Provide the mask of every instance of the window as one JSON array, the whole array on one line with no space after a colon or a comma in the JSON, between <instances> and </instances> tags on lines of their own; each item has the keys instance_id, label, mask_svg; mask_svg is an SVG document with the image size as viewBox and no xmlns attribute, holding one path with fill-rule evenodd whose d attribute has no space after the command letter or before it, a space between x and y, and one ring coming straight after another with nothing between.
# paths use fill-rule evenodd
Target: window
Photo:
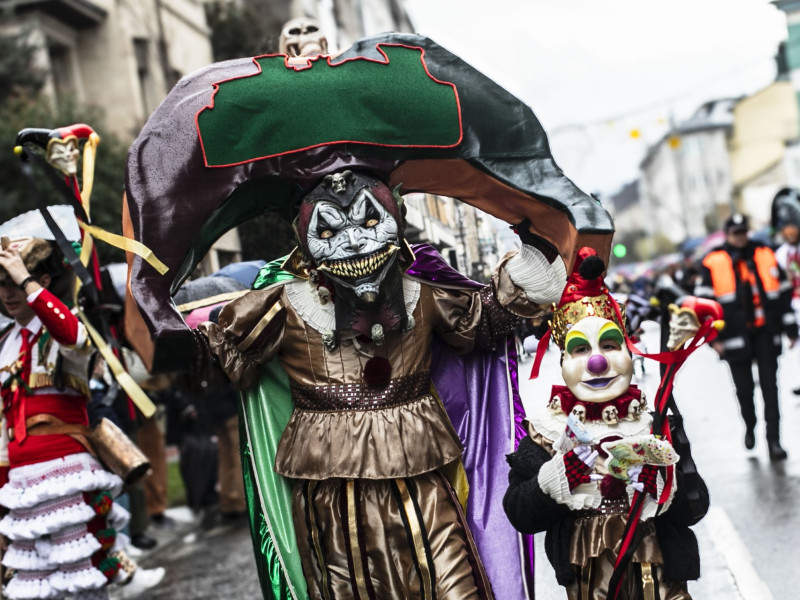
<instances>
[{"instance_id":1,"label":"window","mask_svg":"<svg viewBox=\"0 0 800 600\"><path fill-rule=\"evenodd\" d=\"M75 82L72 67L71 50L68 46L61 44L49 42L48 47L48 52L56 98L56 102L61 102L65 96L75 93Z\"/></svg>"}]
</instances>

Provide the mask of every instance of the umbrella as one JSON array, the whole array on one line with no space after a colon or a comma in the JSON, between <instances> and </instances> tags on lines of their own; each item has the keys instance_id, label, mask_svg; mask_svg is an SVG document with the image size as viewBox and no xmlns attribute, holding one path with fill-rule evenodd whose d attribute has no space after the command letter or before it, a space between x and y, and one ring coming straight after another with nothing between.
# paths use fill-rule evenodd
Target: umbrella
<instances>
[{"instance_id":1,"label":"umbrella","mask_svg":"<svg viewBox=\"0 0 800 600\"><path fill-rule=\"evenodd\" d=\"M21 214L0 225L0 236L12 237L31 237L49 240L55 240L53 234L39 210L32 210ZM81 239L81 232L73 208L67 205L54 205L46 208L69 241L77 241Z\"/></svg>"},{"instance_id":2,"label":"umbrella","mask_svg":"<svg viewBox=\"0 0 800 600\"><path fill-rule=\"evenodd\" d=\"M232 262L211 275L216 277L223 276L233 278L248 288L251 287L261 268L266 264L266 260L252 260L254 261Z\"/></svg>"},{"instance_id":3,"label":"umbrella","mask_svg":"<svg viewBox=\"0 0 800 600\"><path fill-rule=\"evenodd\" d=\"M173 298L176 305L197 304L202 303L207 300L213 298L223 295L248 289L250 287L244 284L231 277L211 275L188 281L182 285ZM213 299L208 303L214 303Z\"/></svg>"},{"instance_id":4,"label":"umbrella","mask_svg":"<svg viewBox=\"0 0 800 600\"><path fill-rule=\"evenodd\" d=\"M614 225L603 207L566 177L552 157L544 130L530 108L474 68L426 37L410 34L387 33L359 41L336 57L309 57L305 66L287 65L283 54L219 62L184 77L150 117L129 152L126 175L125 232L148 247L170 268L165 277L136 257L131 264L131 292L150 334L135 343L157 371L182 368L190 356L191 334L170 299L218 237L229 229L266 211L289 209L326 174L337 169L364 170L384 178L392 187L402 185L402 192L425 192L457 198L514 225L529 219L531 231L554 244L569 267L578 246L591 245L607 259Z\"/></svg>"}]
</instances>

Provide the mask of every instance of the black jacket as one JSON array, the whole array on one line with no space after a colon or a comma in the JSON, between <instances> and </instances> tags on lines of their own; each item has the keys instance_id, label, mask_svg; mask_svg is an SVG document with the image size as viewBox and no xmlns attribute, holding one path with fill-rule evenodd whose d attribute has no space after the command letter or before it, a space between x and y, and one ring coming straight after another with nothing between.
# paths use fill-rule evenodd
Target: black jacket
<instances>
[{"instance_id":1,"label":"black jacket","mask_svg":"<svg viewBox=\"0 0 800 600\"><path fill-rule=\"evenodd\" d=\"M539 470L551 457L550 453L527 437L521 441L517 451L507 457L510 465L509 486L503 501L504 510L513 526L523 533L531 534L546 531L545 546L546 553L554 569L558 583L566 587L575 582L575 572L569 560L569 549L576 516L571 509L557 502L541 490L538 483ZM673 445L681 458L676 468L677 489L669 509L654 519L656 534L664 560L664 578L669 581L683 581L699 579L700 574L700 561L696 537L689 527L699 522L708 510L709 494L704 481L694 469L690 448L679 419L671 419L673 430Z\"/></svg>"},{"instance_id":2,"label":"black jacket","mask_svg":"<svg viewBox=\"0 0 800 600\"><path fill-rule=\"evenodd\" d=\"M735 297L714 297L714 275L706 264L700 264L701 283L695 290L695 295L716 299L723 308L725 324L717 339L725 346L724 359L734 361L752 359L752 350L748 324L753 322L753 294L750 286L737 276ZM765 291L764 284L754 263L756 249L766 248L763 244L750 240L743 249L735 248L726 243L708 253L704 259L704 263L713 253L728 253L733 263L741 259L746 262L750 271L756 274L756 281L766 321L764 327L775 336L775 351L781 353L781 333L791 338L797 337L798 331L791 304L792 288L782 269L778 266L776 276L781 285L777 293L770 294Z\"/></svg>"}]
</instances>

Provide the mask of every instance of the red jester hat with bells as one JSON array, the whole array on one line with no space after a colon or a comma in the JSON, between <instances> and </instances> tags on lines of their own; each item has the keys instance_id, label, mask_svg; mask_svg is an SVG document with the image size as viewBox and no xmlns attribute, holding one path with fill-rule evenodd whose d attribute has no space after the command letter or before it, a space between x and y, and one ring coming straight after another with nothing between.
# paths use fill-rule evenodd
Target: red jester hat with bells
<instances>
[{"instance_id":1,"label":"red jester hat with bells","mask_svg":"<svg viewBox=\"0 0 800 600\"><path fill-rule=\"evenodd\" d=\"M564 338L573 324L588 316L598 316L615 322L624 333L625 327L621 310L603 282L601 275L605 270L605 264L592 247L582 247L579 251L558 305L553 304L553 316L549 323L549 330L540 338L530 378L538 377L540 366L551 337L563 351Z\"/></svg>"},{"instance_id":2,"label":"red jester hat with bells","mask_svg":"<svg viewBox=\"0 0 800 600\"><path fill-rule=\"evenodd\" d=\"M550 328L540 341L531 377L537 377L539 366L551 336L561 350L565 350L565 341L571 328L588 317L597 317L614 322L625 337L625 326L624 317L619 307L603 283L602 275L606 266L591 247L582 247L579 253L559 303L554 309L553 316L549 323ZM580 401L568 386L553 385L552 396L558 396L562 410L568 414L578 402L582 405L588 419L599 420L607 406L613 405L620 417L628 417L630 406L636 406L638 411L642 403L641 390L630 384L630 373L627 378L620 379L621 388L613 392L614 396L603 400ZM592 368L592 362L605 361L604 356L596 355L589 358L588 367L594 372L604 371L608 365Z\"/></svg>"}]
</instances>

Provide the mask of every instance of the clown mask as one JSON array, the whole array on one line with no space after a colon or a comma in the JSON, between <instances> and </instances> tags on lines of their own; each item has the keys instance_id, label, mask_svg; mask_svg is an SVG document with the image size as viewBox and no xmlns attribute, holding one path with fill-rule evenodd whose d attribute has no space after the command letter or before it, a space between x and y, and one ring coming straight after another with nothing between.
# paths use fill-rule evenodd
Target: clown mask
<instances>
[{"instance_id":1,"label":"clown mask","mask_svg":"<svg viewBox=\"0 0 800 600\"><path fill-rule=\"evenodd\" d=\"M402 231L396 215L397 208L391 191L375 179L345 171L327 177L313 196L318 200L302 209L298 234L317 270L333 281L335 285L353 290L361 302L370 303L376 300L382 283L388 271L395 266Z\"/></svg>"},{"instance_id":2,"label":"clown mask","mask_svg":"<svg viewBox=\"0 0 800 600\"><path fill-rule=\"evenodd\" d=\"M586 317L571 327L565 338L562 366L562 374L566 385L579 401L598 403L614 399L625 393L630 386L633 372L633 362L625 344L623 333L614 322L600 317Z\"/></svg>"}]
</instances>

